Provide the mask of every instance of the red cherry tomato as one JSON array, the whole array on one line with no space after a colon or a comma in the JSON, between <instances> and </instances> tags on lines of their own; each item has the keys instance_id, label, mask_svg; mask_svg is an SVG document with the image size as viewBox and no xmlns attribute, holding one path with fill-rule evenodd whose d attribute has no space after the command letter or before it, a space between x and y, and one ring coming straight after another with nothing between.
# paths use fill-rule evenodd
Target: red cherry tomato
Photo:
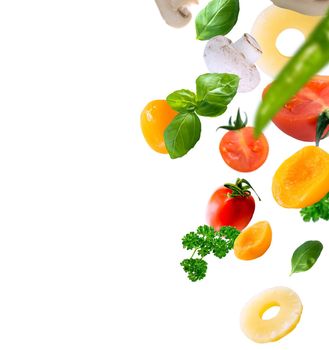
<instances>
[{"instance_id":1,"label":"red cherry tomato","mask_svg":"<svg viewBox=\"0 0 329 350\"><path fill-rule=\"evenodd\" d=\"M303 141L315 141L316 137L316 126L319 115L325 110L329 108L329 76L315 76L277 113L273 120L274 123L280 130L294 138ZM263 95L265 95L270 85L265 88ZM325 131L324 134L329 130L329 126Z\"/></svg>"},{"instance_id":2,"label":"red cherry tomato","mask_svg":"<svg viewBox=\"0 0 329 350\"><path fill-rule=\"evenodd\" d=\"M232 188L225 187L226 185L218 189L210 198L207 209L207 218L208 224L212 226L217 230L223 226L232 226L240 230L244 229L248 225L252 218L255 210L255 201L248 190L248 186L243 187L243 195L239 196L236 190L234 190L234 186L238 185L239 181L246 181L238 179L237 184L232 186Z\"/></svg>"},{"instance_id":3,"label":"red cherry tomato","mask_svg":"<svg viewBox=\"0 0 329 350\"><path fill-rule=\"evenodd\" d=\"M254 136L254 127L244 127L241 129L227 132L222 139L220 143L219 148L222 157L226 164L235 170L241 172L250 172L257 169L266 161L269 150L269 146L266 138L262 133L257 140Z\"/></svg>"}]
</instances>

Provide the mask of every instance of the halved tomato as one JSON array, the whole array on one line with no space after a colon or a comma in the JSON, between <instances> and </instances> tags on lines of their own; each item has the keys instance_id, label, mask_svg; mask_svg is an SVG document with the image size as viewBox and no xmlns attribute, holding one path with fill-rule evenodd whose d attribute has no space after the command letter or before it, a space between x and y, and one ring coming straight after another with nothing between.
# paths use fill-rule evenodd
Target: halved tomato
<instances>
[{"instance_id":1,"label":"halved tomato","mask_svg":"<svg viewBox=\"0 0 329 350\"><path fill-rule=\"evenodd\" d=\"M269 147L266 137L262 134L256 139L254 135L254 128L246 126L248 121L247 114L244 122L241 117L240 110L238 110L235 120L229 119L229 125L219 127L218 129L224 129L228 131L221 140L219 147L220 153L225 163L233 169L242 172L250 172L259 168L266 160L268 155Z\"/></svg>"},{"instance_id":2,"label":"halved tomato","mask_svg":"<svg viewBox=\"0 0 329 350\"><path fill-rule=\"evenodd\" d=\"M259 168L266 161L269 150L269 146L266 137L262 133L257 140L254 136L254 127L245 127L241 129L233 131L229 131L225 134L220 143L219 148L222 157L226 164L235 170L242 172L251 172Z\"/></svg>"},{"instance_id":3,"label":"halved tomato","mask_svg":"<svg viewBox=\"0 0 329 350\"><path fill-rule=\"evenodd\" d=\"M303 141L315 142L316 137L316 126L319 115L324 111L329 108L329 76L315 76L281 109L273 119L274 124L282 131L293 138ZM270 85L269 85L264 89L263 96L265 95ZM324 134L329 130L329 126L324 132Z\"/></svg>"}]
</instances>

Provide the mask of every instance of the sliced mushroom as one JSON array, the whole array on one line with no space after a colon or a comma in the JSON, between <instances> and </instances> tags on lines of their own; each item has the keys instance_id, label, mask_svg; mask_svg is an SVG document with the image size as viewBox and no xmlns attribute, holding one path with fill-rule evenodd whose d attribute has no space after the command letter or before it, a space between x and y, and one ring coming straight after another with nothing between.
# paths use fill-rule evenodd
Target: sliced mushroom
<instances>
[{"instance_id":1,"label":"sliced mushroom","mask_svg":"<svg viewBox=\"0 0 329 350\"><path fill-rule=\"evenodd\" d=\"M161 15L167 24L173 27L178 28L185 26L191 19L192 15L188 7L189 5L194 4L198 4L198 0L155 0L161 14Z\"/></svg>"},{"instance_id":2,"label":"sliced mushroom","mask_svg":"<svg viewBox=\"0 0 329 350\"><path fill-rule=\"evenodd\" d=\"M322 16L325 14L329 7L329 0L272 0L273 4L279 7L288 9L304 14L311 16Z\"/></svg>"},{"instance_id":3,"label":"sliced mushroom","mask_svg":"<svg viewBox=\"0 0 329 350\"><path fill-rule=\"evenodd\" d=\"M210 73L230 73L238 75L240 77L239 92L248 92L254 89L260 83L260 75L255 65L255 63L260 57L262 53L260 46L252 36L248 34L244 34L236 43L232 43L232 41L223 36L218 36L209 40L205 48L204 55L205 62Z\"/></svg>"}]
</instances>

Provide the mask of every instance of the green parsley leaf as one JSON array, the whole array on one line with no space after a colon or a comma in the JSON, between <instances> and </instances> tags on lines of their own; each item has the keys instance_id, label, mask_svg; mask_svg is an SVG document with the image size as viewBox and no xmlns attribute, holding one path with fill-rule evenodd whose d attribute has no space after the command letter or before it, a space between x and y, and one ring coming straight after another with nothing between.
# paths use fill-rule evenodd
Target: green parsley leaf
<instances>
[{"instance_id":1,"label":"green parsley leaf","mask_svg":"<svg viewBox=\"0 0 329 350\"><path fill-rule=\"evenodd\" d=\"M181 262L181 265L186 273L188 274L188 278L192 281L195 282L195 281L203 279L205 277L207 269L207 262L202 259L196 258L198 259L189 258L191 259L186 259Z\"/></svg>"},{"instance_id":2,"label":"green parsley leaf","mask_svg":"<svg viewBox=\"0 0 329 350\"><path fill-rule=\"evenodd\" d=\"M193 250L192 256L188 259L183 260L181 264L189 279L194 282L202 279L205 277L207 269L207 264L204 257L212 253L215 256L221 259L226 256L233 247L235 239L237 238L240 233L236 228L228 226L223 227L217 232L213 227L205 225L203 226L199 226L196 232L191 232L185 235L182 239L183 248L189 250ZM193 258L196 253L201 258Z\"/></svg>"}]
</instances>

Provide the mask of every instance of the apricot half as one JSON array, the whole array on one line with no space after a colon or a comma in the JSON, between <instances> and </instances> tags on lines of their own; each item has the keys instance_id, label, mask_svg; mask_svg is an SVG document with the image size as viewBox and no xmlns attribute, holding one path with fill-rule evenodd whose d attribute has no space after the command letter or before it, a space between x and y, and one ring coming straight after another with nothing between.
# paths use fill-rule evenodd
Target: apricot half
<instances>
[{"instance_id":1,"label":"apricot half","mask_svg":"<svg viewBox=\"0 0 329 350\"><path fill-rule=\"evenodd\" d=\"M306 146L294 154L289 158L283 162L276 172L273 178L272 189L273 196L277 203L283 207L290 208L303 208L311 205L321 200L329 191L329 154L320 148L315 146Z\"/></svg>"},{"instance_id":2,"label":"apricot half","mask_svg":"<svg viewBox=\"0 0 329 350\"><path fill-rule=\"evenodd\" d=\"M266 221L262 221L253 225L242 231L235 241L234 246L234 252L237 258L244 260L252 260L257 258L263 255L271 245L272 237L272 232L270 224Z\"/></svg>"},{"instance_id":3,"label":"apricot half","mask_svg":"<svg viewBox=\"0 0 329 350\"><path fill-rule=\"evenodd\" d=\"M178 113L172 109L169 105L166 100L155 100L148 103L145 107L141 114L141 118L140 120L142 132L146 141L151 148L158 153L167 154L168 152L165 145L164 136L164 132L167 127L174 118Z\"/></svg>"}]
</instances>

